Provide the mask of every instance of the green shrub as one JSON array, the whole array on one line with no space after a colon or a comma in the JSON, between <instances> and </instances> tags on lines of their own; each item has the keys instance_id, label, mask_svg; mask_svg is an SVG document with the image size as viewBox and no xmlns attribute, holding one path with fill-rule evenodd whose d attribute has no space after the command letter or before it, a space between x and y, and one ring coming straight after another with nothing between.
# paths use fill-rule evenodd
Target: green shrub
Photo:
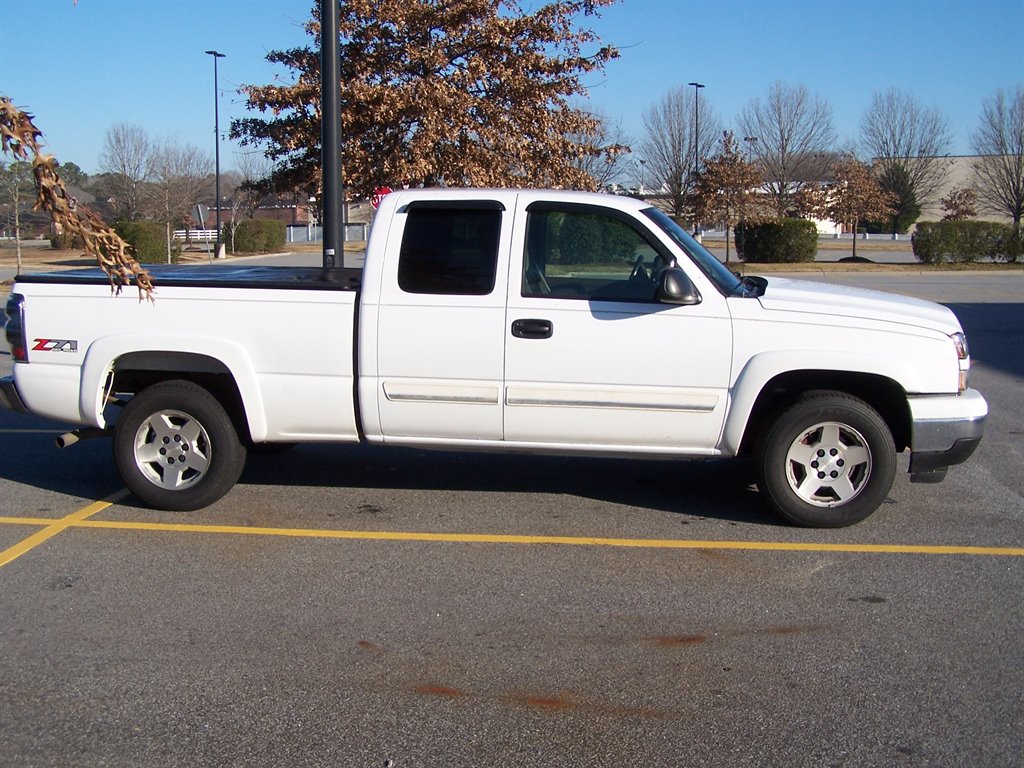
<instances>
[{"instance_id":1,"label":"green shrub","mask_svg":"<svg viewBox=\"0 0 1024 768\"><path fill-rule=\"evenodd\" d=\"M816 256L818 236L816 227L813 222L802 219L782 219L782 220L760 224L742 223L736 227L735 240L740 257L745 261L767 263L789 263L812 262Z\"/></svg>"},{"instance_id":2,"label":"green shrub","mask_svg":"<svg viewBox=\"0 0 1024 768\"><path fill-rule=\"evenodd\" d=\"M115 223L115 230L134 250L134 254L140 263L154 264L167 262L167 234L166 225L160 222L142 221L131 221ZM171 261L177 261L180 254L180 245L172 239L171 246Z\"/></svg>"},{"instance_id":3,"label":"green shrub","mask_svg":"<svg viewBox=\"0 0 1024 768\"><path fill-rule=\"evenodd\" d=\"M1019 226L1006 225L1007 229L1003 249L1002 249L1005 256L1004 260L1011 263L1015 263L1024 261L1024 233Z\"/></svg>"},{"instance_id":4,"label":"green shrub","mask_svg":"<svg viewBox=\"0 0 1024 768\"><path fill-rule=\"evenodd\" d=\"M285 244L286 236L286 227L282 222L262 219L248 219L239 223L234 235L234 252L267 253L281 250ZM231 242L228 238L225 242Z\"/></svg>"},{"instance_id":5,"label":"green shrub","mask_svg":"<svg viewBox=\"0 0 1024 768\"><path fill-rule=\"evenodd\" d=\"M921 210L909 173L902 165L897 164L886 168L879 180L883 189L893 196L896 204L895 209L890 216L882 220L863 222L866 232L872 234L906 234L920 216Z\"/></svg>"},{"instance_id":6,"label":"green shrub","mask_svg":"<svg viewBox=\"0 0 1024 768\"><path fill-rule=\"evenodd\" d=\"M1020 233L1011 225L997 222L971 221L920 222L912 238L913 254L923 263L930 264L953 263L972 263L982 261L1014 262L1020 260L1023 251Z\"/></svg>"},{"instance_id":7,"label":"green shrub","mask_svg":"<svg viewBox=\"0 0 1024 768\"><path fill-rule=\"evenodd\" d=\"M64 232L60 234L54 234L50 236L51 247L55 249L64 250L84 249L84 244L77 233Z\"/></svg>"}]
</instances>

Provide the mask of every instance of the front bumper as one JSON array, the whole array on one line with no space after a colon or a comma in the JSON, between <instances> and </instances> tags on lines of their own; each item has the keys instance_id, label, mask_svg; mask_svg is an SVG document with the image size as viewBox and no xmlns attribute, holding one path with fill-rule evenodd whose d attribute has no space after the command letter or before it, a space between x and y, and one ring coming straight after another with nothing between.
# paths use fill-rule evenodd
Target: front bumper
<instances>
[{"instance_id":1,"label":"front bumper","mask_svg":"<svg viewBox=\"0 0 1024 768\"><path fill-rule=\"evenodd\" d=\"M28 413L28 410L21 398L16 387L13 376L8 376L0 379L0 408L11 410L20 413Z\"/></svg>"},{"instance_id":2,"label":"front bumper","mask_svg":"<svg viewBox=\"0 0 1024 768\"><path fill-rule=\"evenodd\" d=\"M913 482L936 482L944 478L947 467L965 462L974 452L982 438L988 410L987 403L979 392L969 389L959 395L910 397L908 401L910 406L912 421L911 457L909 471Z\"/></svg>"}]
</instances>

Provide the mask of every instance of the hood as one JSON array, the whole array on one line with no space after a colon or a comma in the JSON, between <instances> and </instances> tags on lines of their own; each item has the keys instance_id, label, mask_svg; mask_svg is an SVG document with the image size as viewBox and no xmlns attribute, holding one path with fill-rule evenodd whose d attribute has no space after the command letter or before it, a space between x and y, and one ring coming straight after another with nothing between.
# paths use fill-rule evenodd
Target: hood
<instances>
[{"instance_id":1,"label":"hood","mask_svg":"<svg viewBox=\"0 0 1024 768\"><path fill-rule=\"evenodd\" d=\"M934 302L883 292L824 283L783 278L768 278L767 288L759 300L764 309L771 311L801 312L888 322L940 331L949 334L961 331L960 323L951 310Z\"/></svg>"}]
</instances>

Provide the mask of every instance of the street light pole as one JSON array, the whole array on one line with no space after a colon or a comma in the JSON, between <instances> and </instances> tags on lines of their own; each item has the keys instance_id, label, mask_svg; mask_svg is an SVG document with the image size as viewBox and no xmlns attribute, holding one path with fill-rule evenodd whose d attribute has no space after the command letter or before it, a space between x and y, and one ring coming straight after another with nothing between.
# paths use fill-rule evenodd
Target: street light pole
<instances>
[{"instance_id":1,"label":"street light pole","mask_svg":"<svg viewBox=\"0 0 1024 768\"><path fill-rule=\"evenodd\" d=\"M758 141L758 137L754 136L745 136L744 139L748 146L747 159L750 163L753 154L756 149L756 145Z\"/></svg>"},{"instance_id":2,"label":"street light pole","mask_svg":"<svg viewBox=\"0 0 1024 768\"><path fill-rule=\"evenodd\" d=\"M323 230L322 249L322 262L324 269L342 268L344 264L344 231L343 176L341 152L340 42L340 10L338 0L321 0L321 45L320 60L321 82L321 137L322 205L321 218Z\"/></svg>"},{"instance_id":3,"label":"street light pole","mask_svg":"<svg viewBox=\"0 0 1024 768\"><path fill-rule=\"evenodd\" d=\"M755 136L745 136L744 140L747 144L747 162L751 163L753 157L752 157L756 150L756 146L759 138ZM742 250L741 257L746 253L745 244L746 225L745 220L745 215L742 217L743 231L742 244L741 246Z\"/></svg>"},{"instance_id":4,"label":"street light pole","mask_svg":"<svg viewBox=\"0 0 1024 768\"><path fill-rule=\"evenodd\" d=\"M216 207L216 233L214 253L216 257L220 255L221 211L220 171L219 148L220 137L219 132L219 95L217 59L225 57L225 55L215 50L207 50L206 54L213 56L214 66L215 116L215 185Z\"/></svg>"},{"instance_id":5,"label":"street light pole","mask_svg":"<svg viewBox=\"0 0 1024 768\"><path fill-rule=\"evenodd\" d=\"M699 90L706 86L698 82L691 82L687 84L695 88L694 111L694 159L693 182L695 186L696 184L699 161L699 115L698 110ZM694 236L698 235L698 224L695 214L694 225Z\"/></svg>"}]
</instances>

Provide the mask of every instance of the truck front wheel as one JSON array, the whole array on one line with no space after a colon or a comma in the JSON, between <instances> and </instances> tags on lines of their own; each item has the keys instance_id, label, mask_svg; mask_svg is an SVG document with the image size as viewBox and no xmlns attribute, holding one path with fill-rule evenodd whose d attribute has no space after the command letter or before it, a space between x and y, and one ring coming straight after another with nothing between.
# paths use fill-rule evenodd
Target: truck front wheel
<instances>
[{"instance_id":1,"label":"truck front wheel","mask_svg":"<svg viewBox=\"0 0 1024 768\"><path fill-rule=\"evenodd\" d=\"M237 481L244 466L246 454L231 420L219 402L206 389L187 381L175 380L157 384L142 391L128 402L115 425L113 443L115 463L125 484L143 502L158 509L190 511L212 504L226 494Z\"/></svg>"},{"instance_id":2,"label":"truck front wheel","mask_svg":"<svg viewBox=\"0 0 1024 768\"><path fill-rule=\"evenodd\" d=\"M843 393L822 391L805 394L779 416L763 435L757 455L759 486L776 512L791 522L808 527L833 528L851 525L868 517L886 498L895 476L896 453L891 433L882 417L865 402Z\"/></svg>"}]
</instances>

